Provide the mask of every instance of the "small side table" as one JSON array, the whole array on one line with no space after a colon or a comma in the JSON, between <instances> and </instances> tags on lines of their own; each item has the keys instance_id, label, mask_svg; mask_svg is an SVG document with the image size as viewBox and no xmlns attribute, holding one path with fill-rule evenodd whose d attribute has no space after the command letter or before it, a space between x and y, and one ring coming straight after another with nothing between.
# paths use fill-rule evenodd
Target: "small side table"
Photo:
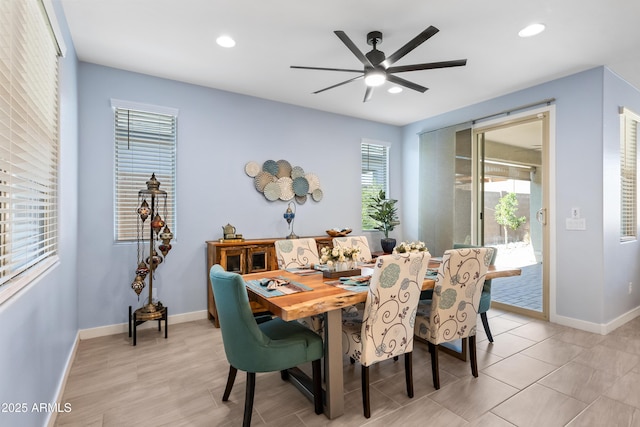
<instances>
[{"instance_id":1,"label":"small side table","mask_svg":"<svg viewBox=\"0 0 640 427\"><path fill-rule=\"evenodd\" d=\"M161 321L164 320L165 324L165 340L168 336L168 311L166 306L161 306L154 312L148 312L141 308L132 312L132 306L129 306L129 337L132 337L132 331L133 333L133 346L136 346L137 340L137 326L147 321L154 320L158 320L158 331L161 331Z\"/></svg>"}]
</instances>

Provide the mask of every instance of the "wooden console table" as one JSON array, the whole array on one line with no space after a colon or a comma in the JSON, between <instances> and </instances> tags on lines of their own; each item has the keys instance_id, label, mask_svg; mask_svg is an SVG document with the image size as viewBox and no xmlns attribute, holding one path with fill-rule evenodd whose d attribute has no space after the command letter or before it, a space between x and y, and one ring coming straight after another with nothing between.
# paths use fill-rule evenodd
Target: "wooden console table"
<instances>
[{"instance_id":1,"label":"wooden console table","mask_svg":"<svg viewBox=\"0 0 640 427\"><path fill-rule=\"evenodd\" d=\"M253 239L236 242L206 241L207 249L207 261L206 278L208 301L207 306L208 318L213 321L215 326L219 327L215 302L209 277L209 271L213 265L218 264L228 271L245 274L269 271L278 269L274 243L277 240L282 240L282 238L269 238L265 239ZM332 246L333 236L314 236L320 253L321 247ZM253 312L257 314L267 312L266 308L256 302L250 301Z\"/></svg>"}]
</instances>

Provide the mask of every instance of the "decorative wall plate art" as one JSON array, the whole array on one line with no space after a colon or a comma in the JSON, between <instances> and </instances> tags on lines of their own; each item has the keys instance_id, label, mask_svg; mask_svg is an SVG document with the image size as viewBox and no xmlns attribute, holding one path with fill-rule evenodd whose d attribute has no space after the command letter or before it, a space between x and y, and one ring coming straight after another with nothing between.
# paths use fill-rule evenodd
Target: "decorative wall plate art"
<instances>
[{"instance_id":1,"label":"decorative wall plate art","mask_svg":"<svg viewBox=\"0 0 640 427\"><path fill-rule=\"evenodd\" d=\"M322 199L323 195L319 178L314 173L305 173L304 169L300 166L293 166L286 160L265 160L261 166L258 162L250 161L245 165L245 173L254 180L254 185L257 191L263 194L266 199L270 201L280 200L287 201L295 200L299 204L303 204L309 199L319 202Z\"/></svg>"}]
</instances>

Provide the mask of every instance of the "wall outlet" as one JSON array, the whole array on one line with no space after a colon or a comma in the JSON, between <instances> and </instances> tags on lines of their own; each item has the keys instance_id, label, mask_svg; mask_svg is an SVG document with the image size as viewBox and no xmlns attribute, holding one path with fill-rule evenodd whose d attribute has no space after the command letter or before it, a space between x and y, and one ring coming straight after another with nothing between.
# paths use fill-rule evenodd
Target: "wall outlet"
<instances>
[{"instance_id":1,"label":"wall outlet","mask_svg":"<svg viewBox=\"0 0 640 427\"><path fill-rule=\"evenodd\" d=\"M628 287L628 294L631 294L633 289L633 285L632 282L629 282Z\"/></svg>"}]
</instances>

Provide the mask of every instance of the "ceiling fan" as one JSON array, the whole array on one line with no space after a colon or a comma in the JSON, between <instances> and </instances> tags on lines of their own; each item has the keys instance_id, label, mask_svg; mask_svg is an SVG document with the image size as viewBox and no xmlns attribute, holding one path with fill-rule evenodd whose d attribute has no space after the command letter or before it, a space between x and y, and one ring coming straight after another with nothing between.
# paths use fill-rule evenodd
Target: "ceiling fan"
<instances>
[{"instance_id":1,"label":"ceiling fan","mask_svg":"<svg viewBox=\"0 0 640 427\"><path fill-rule=\"evenodd\" d=\"M360 70L354 69L298 66L291 66L291 68L300 69L334 71L357 73L361 75L322 89L312 93L316 94L364 78L366 90L363 102L367 102L372 96L374 87L382 85L386 81L424 93L427 88L394 75L395 73L462 66L466 65L466 59L398 66L390 66L437 33L439 29L430 26L388 57L384 53L376 48L382 41L382 34L379 30L367 33L367 43L374 48L364 55L343 31L333 31L337 36L360 61L365 68Z\"/></svg>"}]
</instances>

